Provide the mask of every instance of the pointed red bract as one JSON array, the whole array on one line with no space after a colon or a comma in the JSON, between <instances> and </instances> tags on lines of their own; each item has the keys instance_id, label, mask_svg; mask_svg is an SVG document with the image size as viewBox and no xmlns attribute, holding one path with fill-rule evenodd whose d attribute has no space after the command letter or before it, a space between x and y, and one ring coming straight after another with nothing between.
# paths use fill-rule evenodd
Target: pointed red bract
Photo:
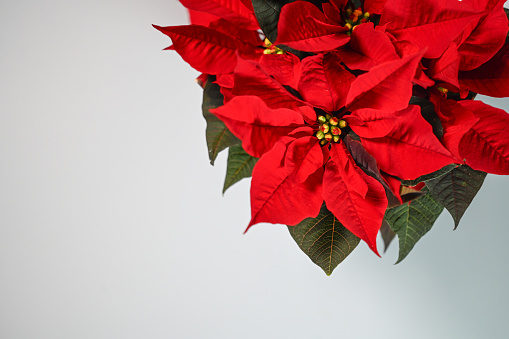
<instances>
[{"instance_id":1,"label":"pointed red bract","mask_svg":"<svg viewBox=\"0 0 509 339\"><path fill-rule=\"evenodd\" d=\"M430 67L427 73L434 79L449 83L459 89L458 75L460 62L457 45L453 42L439 59L435 59L430 62Z\"/></svg>"},{"instance_id":2,"label":"pointed red bract","mask_svg":"<svg viewBox=\"0 0 509 339\"><path fill-rule=\"evenodd\" d=\"M475 69L491 59L504 44L508 31L508 19L502 7L494 11L486 11L484 16L475 27L473 31L468 34L466 39L461 44L458 49L460 60L460 70L465 71Z\"/></svg>"},{"instance_id":3,"label":"pointed red bract","mask_svg":"<svg viewBox=\"0 0 509 339\"><path fill-rule=\"evenodd\" d=\"M351 111L360 108L369 108L388 111L398 111L407 107L410 98L412 94L412 80L415 74L417 66L422 56L422 52L420 52L409 56L405 56L402 60L389 61L372 68L370 71L357 77L353 82L347 97L346 104Z\"/></svg>"},{"instance_id":4,"label":"pointed red bract","mask_svg":"<svg viewBox=\"0 0 509 339\"><path fill-rule=\"evenodd\" d=\"M387 0L365 0L364 3L364 10L365 12L369 12L371 14L381 14Z\"/></svg>"},{"instance_id":5,"label":"pointed red bract","mask_svg":"<svg viewBox=\"0 0 509 339\"><path fill-rule=\"evenodd\" d=\"M351 48L346 48L338 50L344 62L350 69L368 70L381 63L394 60L399 59L398 55L388 36L383 32L375 30L372 23L366 23L356 27L352 34L349 46Z\"/></svg>"},{"instance_id":6,"label":"pointed red bract","mask_svg":"<svg viewBox=\"0 0 509 339\"><path fill-rule=\"evenodd\" d=\"M242 141L242 146L246 152L255 157L260 157L271 149L276 142L282 137L287 135L296 128L304 124L304 119L300 114L292 110L283 108L274 110L268 108L260 98L253 96L246 96L244 97L235 97L225 105L210 111L225 123L229 130Z\"/></svg>"},{"instance_id":7,"label":"pointed red bract","mask_svg":"<svg viewBox=\"0 0 509 339\"><path fill-rule=\"evenodd\" d=\"M175 49L185 61L198 71L209 74L224 74L233 72L237 61L237 50L247 54L254 53L253 48L232 37L203 26L195 25L188 26L173 26L165 27L153 26L157 29L171 38Z\"/></svg>"},{"instance_id":8,"label":"pointed red bract","mask_svg":"<svg viewBox=\"0 0 509 339\"><path fill-rule=\"evenodd\" d=\"M258 161L253 170L253 177L251 185L251 220L248 227L260 222L277 223L292 225L296 225L304 219L310 217L317 217L322 204L322 181L323 169L320 168L317 172L308 177L306 181L299 183L293 176L289 174L282 161L286 150L288 141L278 143Z\"/></svg>"},{"instance_id":9,"label":"pointed red bract","mask_svg":"<svg viewBox=\"0 0 509 339\"><path fill-rule=\"evenodd\" d=\"M479 119L472 112L456 102L455 100L447 100L441 96L432 95L431 100L435 106L435 110L441 121L444 133L442 138L442 142L447 149L455 156L458 161L463 162L463 159L459 151L459 145L463 137Z\"/></svg>"},{"instance_id":10,"label":"pointed red bract","mask_svg":"<svg viewBox=\"0 0 509 339\"><path fill-rule=\"evenodd\" d=\"M504 175L509 174L509 114L502 110L485 104L479 101L466 100L458 102L458 104L470 111L479 119L471 129L465 134L460 143L459 148L460 155L465 158L466 164L474 169L490 173Z\"/></svg>"},{"instance_id":11,"label":"pointed red bract","mask_svg":"<svg viewBox=\"0 0 509 339\"><path fill-rule=\"evenodd\" d=\"M275 44L282 44L301 51L316 52L329 51L346 44L351 39L346 33L350 29L337 25L332 25L328 23L326 18L322 12L314 5L305 1L296 1L286 5L282 8L278 24L278 36Z\"/></svg>"},{"instance_id":12,"label":"pointed red bract","mask_svg":"<svg viewBox=\"0 0 509 339\"><path fill-rule=\"evenodd\" d=\"M476 24L481 18L483 14L464 4L460 1L426 0L388 0L383 9L380 21L380 25L387 25L387 31L391 33L396 39L402 41L407 40L418 46L421 50L426 50L424 57L429 58L439 58L453 40L454 41L467 26Z\"/></svg>"},{"instance_id":13,"label":"pointed red bract","mask_svg":"<svg viewBox=\"0 0 509 339\"><path fill-rule=\"evenodd\" d=\"M466 87L472 91L478 93L495 97L509 97L509 43L506 43L492 59L476 69L466 72L459 72L460 83L462 87Z\"/></svg>"},{"instance_id":14,"label":"pointed red bract","mask_svg":"<svg viewBox=\"0 0 509 339\"><path fill-rule=\"evenodd\" d=\"M318 139L313 136L308 136L297 139L288 146L285 158L285 166L289 175L294 175L295 179L300 183L304 182L312 174L322 167L324 162L323 155Z\"/></svg>"},{"instance_id":15,"label":"pointed red bract","mask_svg":"<svg viewBox=\"0 0 509 339\"><path fill-rule=\"evenodd\" d=\"M411 105L406 109L398 113L398 123L388 135L382 138L361 138L362 143L366 150L375 157L381 170L387 173L398 177L405 180L412 180L418 177L438 170L445 166L455 162L454 157L440 142L433 133L432 127L424 119L421 115L419 106Z\"/></svg>"},{"instance_id":16,"label":"pointed red bract","mask_svg":"<svg viewBox=\"0 0 509 339\"><path fill-rule=\"evenodd\" d=\"M305 100L314 106L330 112L338 110L344 106L346 97L351 84L355 77L341 65L341 59L336 53L327 53L308 57L303 60L301 66L301 75L298 87L299 92Z\"/></svg>"},{"instance_id":17,"label":"pointed red bract","mask_svg":"<svg viewBox=\"0 0 509 339\"><path fill-rule=\"evenodd\" d=\"M289 93L284 87L264 70L259 63L253 62L239 58L237 67L235 71L233 94L238 96L249 95L254 95L259 97L271 108L284 108L296 109L307 104Z\"/></svg>"},{"instance_id":18,"label":"pointed red bract","mask_svg":"<svg viewBox=\"0 0 509 339\"><path fill-rule=\"evenodd\" d=\"M370 109L357 109L350 115L343 117L343 118L350 126L355 133L360 136L366 138L378 138L386 136L390 132L392 131L398 122L396 114L393 112L387 112Z\"/></svg>"},{"instance_id":19,"label":"pointed red bract","mask_svg":"<svg viewBox=\"0 0 509 339\"><path fill-rule=\"evenodd\" d=\"M343 226L350 230L353 234L365 241L368 245L370 249L378 255L376 244L376 238L382 222L384 214L388 204L383 186L376 180L368 176L353 164L350 166L348 171L343 171L335 161L331 159L326 165L325 170L323 184L323 197L328 209L333 213ZM352 180L352 175L357 176L361 176L368 188L366 195L364 197L347 185L347 181ZM354 161L347 159L349 163Z\"/></svg>"},{"instance_id":20,"label":"pointed red bract","mask_svg":"<svg viewBox=\"0 0 509 339\"><path fill-rule=\"evenodd\" d=\"M188 10L191 24L199 25L207 27L211 22L215 21L220 18L216 16L208 13L197 11L195 11L190 9Z\"/></svg>"},{"instance_id":21,"label":"pointed red bract","mask_svg":"<svg viewBox=\"0 0 509 339\"><path fill-rule=\"evenodd\" d=\"M300 72L301 64L299 58L292 54L287 53L285 54L265 54L261 57L259 62L263 69L279 83L284 86L289 86L294 89L298 89L298 81L300 77Z\"/></svg>"},{"instance_id":22,"label":"pointed red bract","mask_svg":"<svg viewBox=\"0 0 509 339\"><path fill-rule=\"evenodd\" d=\"M251 11L239 0L179 0L186 8L197 11L208 13L225 19L247 29L252 29L254 30L259 29L256 19Z\"/></svg>"}]
</instances>

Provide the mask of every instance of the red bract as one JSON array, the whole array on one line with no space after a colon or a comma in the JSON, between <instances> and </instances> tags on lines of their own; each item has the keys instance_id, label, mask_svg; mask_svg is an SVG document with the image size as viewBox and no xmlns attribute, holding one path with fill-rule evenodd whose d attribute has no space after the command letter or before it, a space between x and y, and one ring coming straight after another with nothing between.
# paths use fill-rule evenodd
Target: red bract
<instances>
[{"instance_id":1,"label":"red bract","mask_svg":"<svg viewBox=\"0 0 509 339\"><path fill-rule=\"evenodd\" d=\"M407 108L412 92L411 81L414 77L422 52L384 62L356 78L341 65L342 60L338 53L327 53L306 57L302 61L283 55L277 64L287 74L279 77L286 85L280 83L274 69L267 69L252 61L239 59L235 73L233 92L236 96L226 105L213 111L243 143L243 148L252 155L261 158L254 170L251 193L252 218L250 225L260 222L295 224L308 217L316 216L323 201L342 224L376 251L376 236L387 207L386 187L390 190L382 177L375 179L359 168L341 140L346 130L339 131L337 139L332 140L339 119L344 119L343 128L347 124L360 138L367 151L378 161L381 169L387 173L406 179L414 179L454 162L454 157L445 149L434 135L430 125L421 117L418 105ZM324 116L318 117L315 109L336 117L333 124L321 129ZM330 133L330 139L322 146L324 135ZM266 64L264 55L260 64ZM290 196L293 189L297 195ZM297 89L287 88L296 85ZM303 200L301 194L308 197Z\"/></svg>"},{"instance_id":2,"label":"red bract","mask_svg":"<svg viewBox=\"0 0 509 339\"><path fill-rule=\"evenodd\" d=\"M423 0L388 0L382 12L380 24L384 29L398 41L408 41L424 51L425 63L428 67L426 74L436 80L443 83L450 89L467 93L466 83L459 84L458 79L458 73L473 70L488 62L501 48L504 44L508 30L508 23L506 15L502 6L505 1L499 0L487 1L468 0L462 1Z\"/></svg>"},{"instance_id":3,"label":"red bract","mask_svg":"<svg viewBox=\"0 0 509 339\"><path fill-rule=\"evenodd\" d=\"M246 58L258 59L262 52L262 42L257 31L259 27L251 10L240 0L182 0L181 2L188 8L192 9L191 18L195 24L183 26L171 26L167 27L153 26L172 39L173 47L181 56L187 62L198 71L213 75L222 75L232 73L235 67L238 54Z\"/></svg>"},{"instance_id":4,"label":"red bract","mask_svg":"<svg viewBox=\"0 0 509 339\"><path fill-rule=\"evenodd\" d=\"M251 190L251 205L252 217L249 226L261 222L279 223L294 225L308 217L315 217L324 201L341 223L353 233L365 241L374 252L378 253L376 247L376 238L387 204L387 200L383 186L379 182L365 174L355 163L341 142L331 142L330 152L327 147L320 147L320 141L315 135L318 128L318 123L311 125L305 123L304 117L310 116L310 107L305 106L296 111L284 108L273 110L267 107L260 98L253 96L234 97L228 104L213 111L243 143L243 148L255 156L262 156L254 169ZM240 110L250 119L239 117ZM289 122L283 127L284 119Z\"/></svg>"},{"instance_id":5,"label":"red bract","mask_svg":"<svg viewBox=\"0 0 509 339\"><path fill-rule=\"evenodd\" d=\"M444 132L444 142L450 151L455 154L457 158L474 169L489 173L505 175L509 174L509 115L501 109L495 108L478 101L470 100L458 101L450 100L434 95L433 100L438 114L443 122Z\"/></svg>"}]
</instances>

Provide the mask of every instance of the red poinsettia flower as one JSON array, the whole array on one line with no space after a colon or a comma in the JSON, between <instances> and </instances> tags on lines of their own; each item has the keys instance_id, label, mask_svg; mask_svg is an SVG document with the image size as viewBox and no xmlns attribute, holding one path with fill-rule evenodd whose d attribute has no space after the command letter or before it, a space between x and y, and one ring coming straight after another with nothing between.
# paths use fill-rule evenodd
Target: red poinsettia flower
<instances>
[{"instance_id":1,"label":"red poinsettia flower","mask_svg":"<svg viewBox=\"0 0 509 339\"><path fill-rule=\"evenodd\" d=\"M290 55L282 55L275 68L261 66L275 64L264 59L274 60L281 55L261 57L260 63L238 59L233 90L234 97L224 106L213 111L242 142L245 151L256 157L261 157L254 170L251 192L252 219L249 226L259 222L283 223L293 225L308 217L316 216L323 202L345 227L362 239L376 252L376 239L387 205L386 184L380 176L376 179L368 175L357 165L348 148L345 134L351 128L359 137L363 148L376 159L382 171L406 179L414 179L454 162L453 156L444 148L433 134L431 127L422 117L418 106L407 106L412 93L412 80L422 53L386 62L374 67L365 74L355 77L341 65L341 59L337 53L326 53L307 57L301 61Z\"/></svg>"},{"instance_id":2,"label":"red poinsettia flower","mask_svg":"<svg viewBox=\"0 0 509 339\"><path fill-rule=\"evenodd\" d=\"M439 0L388 0L383 9L378 29L384 30L393 37L396 41L409 42L424 51L426 74L446 88L457 91L461 91L464 97L469 92L465 83L461 85L458 80L459 73L475 69L487 62L499 51L504 44L508 30L508 20L503 8L504 0L465 0L461 1L451 0L447 1Z\"/></svg>"},{"instance_id":3,"label":"red poinsettia flower","mask_svg":"<svg viewBox=\"0 0 509 339\"><path fill-rule=\"evenodd\" d=\"M321 5L321 10L315 5L306 1L296 1L283 6L279 19L278 26L278 35L276 43L285 45L300 51L315 52L328 51L333 50L348 43L350 39L350 35L356 26L369 21L372 14L379 14L387 0L377 0L365 1L363 7L355 8L352 2L347 0L331 0L330 2L326 2Z\"/></svg>"},{"instance_id":4,"label":"red poinsettia flower","mask_svg":"<svg viewBox=\"0 0 509 339\"><path fill-rule=\"evenodd\" d=\"M173 44L172 48L176 50L182 58L195 69L203 73L213 75L231 74L235 67L238 54L245 58L256 60L263 52L262 41L258 32L259 27L253 12L250 2L238 0L180 0L182 4L190 10L192 25L160 27L153 26L172 39Z\"/></svg>"}]
</instances>

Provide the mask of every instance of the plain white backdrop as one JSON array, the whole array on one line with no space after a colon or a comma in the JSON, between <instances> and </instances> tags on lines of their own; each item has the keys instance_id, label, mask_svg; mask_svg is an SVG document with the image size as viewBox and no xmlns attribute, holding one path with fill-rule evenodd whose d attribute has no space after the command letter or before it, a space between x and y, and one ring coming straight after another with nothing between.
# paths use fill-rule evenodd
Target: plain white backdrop
<instances>
[{"instance_id":1,"label":"plain white backdrop","mask_svg":"<svg viewBox=\"0 0 509 339\"><path fill-rule=\"evenodd\" d=\"M209 165L205 140L205 122L201 115L201 90L193 80L198 75L174 52L161 50L171 44L169 39L151 27L151 23L164 26L187 23L186 10L175 0L125 1L2 0L0 15L0 228L0 339L162 338L247 338L463 338L506 338L509 327L509 247L509 178L490 175L454 233L452 219L445 210L435 225L401 264L395 265L398 248L396 241L380 260L363 243L328 277L301 252L283 225L259 224L243 235L249 219L249 180L244 180L221 195L227 152L220 154L214 167ZM488 103L509 111L509 99L484 99Z\"/></svg>"}]
</instances>

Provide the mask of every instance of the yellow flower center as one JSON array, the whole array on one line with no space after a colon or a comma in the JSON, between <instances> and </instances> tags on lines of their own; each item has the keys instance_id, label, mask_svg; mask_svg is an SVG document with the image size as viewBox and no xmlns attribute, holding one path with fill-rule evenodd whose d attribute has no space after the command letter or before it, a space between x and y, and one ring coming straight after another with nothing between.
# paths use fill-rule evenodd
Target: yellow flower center
<instances>
[{"instance_id":1,"label":"yellow flower center","mask_svg":"<svg viewBox=\"0 0 509 339\"><path fill-rule=\"evenodd\" d=\"M329 113L324 116L320 115L318 118L319 128L315 135L319 139L322 146L332 142L336 143L340 141L340 136L342 133L342 129L346 127L348 123L344 120L341 120L336 117L331 116Z\"/></svg>"},{"instance_id":2,"label":"yellow flower center","mask_svg":"<svg viewBox=\"0 0 509 339\"><path fill-rule=\"evenodd\" d=\"M265 54L285 54L285 52L281 49L272 44L266 37L263 44L263 45L265 48L266 49L262 52Z\"/></svg>"}]
</instances>

